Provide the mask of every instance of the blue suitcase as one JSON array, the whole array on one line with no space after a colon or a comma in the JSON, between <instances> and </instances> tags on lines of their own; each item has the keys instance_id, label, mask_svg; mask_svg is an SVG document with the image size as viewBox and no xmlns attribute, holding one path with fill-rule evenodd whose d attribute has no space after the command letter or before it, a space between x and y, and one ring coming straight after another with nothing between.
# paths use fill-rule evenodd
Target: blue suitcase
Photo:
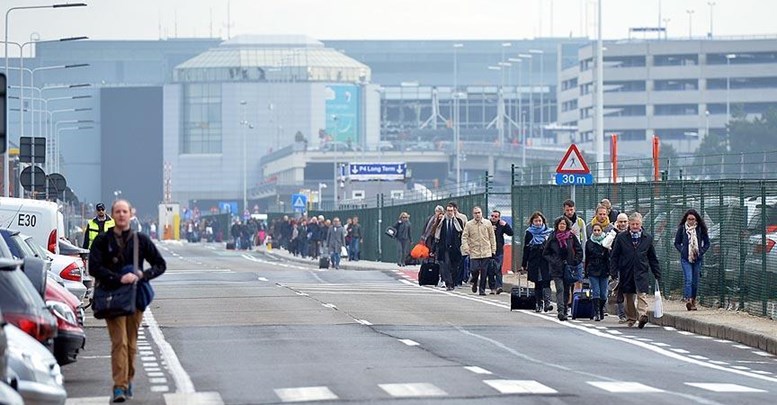
<instances>
[{"instance_id":1,"label":"blue suitcase","mask_svg":"<svg viewBox=\"0 0 777 405\"><path fill-rule=\"evenodd\" d=\"M574 293L572 303L572 319L583 318L593 319L594 315L594 308L591 290L584 287L583 289Z\"/></svg>"}]
</instances>

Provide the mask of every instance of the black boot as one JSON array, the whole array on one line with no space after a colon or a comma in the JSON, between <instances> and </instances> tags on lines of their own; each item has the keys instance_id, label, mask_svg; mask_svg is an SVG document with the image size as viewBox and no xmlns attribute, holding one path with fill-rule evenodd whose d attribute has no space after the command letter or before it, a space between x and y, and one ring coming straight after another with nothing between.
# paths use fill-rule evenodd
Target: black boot
<instances>
[{"instance_id":1,"label":"black boot","mask_svg":"<svg viewBox=\"0 0 777 405\"><path fill-rule=\"evenodd\" d=\"M602 320L604 320L605 316L604 314L606 306L606 300L600 300L599 313L601 321Z\"/></svg>"},{"instance_id":2,"label":"black boot","mask_svg":"<svg viewBox=\"0 0 777 405\"><path fill-rule=\"evenodd\" d=\"M548 312L553 310L554 308L552 304L550 299L551 297L551 290L549 287L545 287L544 289L543 287L544 312Z\"/></svg>"},{"instance_id":3,"label":"black boot","mask_svg":"<svg viewBox=\"0 0 777 405\"><path fill-rule=\"evenodd\" d=\"M595 321L599 321L601 320L600 315L600 299L598 298L594 298L593 301L593 312L594 312L593 316L593 320Z\"/></svg>"},{"instance_id":4,"label":"black boot","mask_svg":"<svg viewBox=\"0 0 777 405\"><path fill-rule=\"evenodd\" d=\"M535 312L540 313L538 312L542 312L543 307L543 303L541 299L537 299L535 305Z\"/></svg>"}]
</instances>

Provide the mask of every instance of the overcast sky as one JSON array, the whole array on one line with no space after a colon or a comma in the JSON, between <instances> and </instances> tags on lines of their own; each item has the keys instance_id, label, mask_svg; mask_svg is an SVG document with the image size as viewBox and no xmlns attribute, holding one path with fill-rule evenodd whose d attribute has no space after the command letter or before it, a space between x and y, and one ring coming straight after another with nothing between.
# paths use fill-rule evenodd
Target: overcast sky
<instances>
[{"instance_id":1,"label":"overcast sky","mask_svg":"<svg viewBox=\"0 0 777 405\"><path fill-rule=\"evenodd\" d=\"M14 10L10 18L10 41L29 42L31 33L38 33L41 39L86 35L93 39L152 39L178 37L206 37L210 35L226 38L229 19L231 35L248 34L304 34L317 39L519 39L546 36L595 36L596 0L230 0L85 0L87 7L67 9ZM627 38L629 27L656 27L659 23L659 7L663 19L668 19L669 37L687 37L689 33L689 10L693 10L691 27L694 36L706 36L710 26L710 0L603 0L604 37L610 39ZM777 0L714 0L714 32L715 36L766 35L777 33L774 19L777 9ZM7 0L1 2L3 11L12 6L53 4L56 0ZM228 2L231 10L231 18L227 18Z\"/></svg>"}]
</instances>

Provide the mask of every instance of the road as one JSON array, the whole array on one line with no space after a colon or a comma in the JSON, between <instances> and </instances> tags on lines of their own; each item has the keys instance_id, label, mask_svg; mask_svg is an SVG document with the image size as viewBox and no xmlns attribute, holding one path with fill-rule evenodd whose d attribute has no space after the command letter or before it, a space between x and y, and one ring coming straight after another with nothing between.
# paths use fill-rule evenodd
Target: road
<instances>
[{"instance_id":1,"label":"road","mask_svg":"<svg viewBox=\"0 0 777 405\"><path fill-rule=\"evenodd\" d=\"M736 343L651 325L641 330L617 324L616 320L559 322L553 315L509 310L508 295L479 297L467 289L448 292L438 288L420 287L400 271L317 270L314 265L280 261L262 253L226 251L216 244L159 244L169 264L168 272L154 283L157 294L143 332L150 343L139 360L138 403L264 404L301 401L473 404L511 403L641 403L758 404L771 402L777 389L777 359L771 355ZM88 328L90 343L82 360L64 369L71 404L102 403L111 388L107 336L98 321Z\"/></svg>"}]
</instances>

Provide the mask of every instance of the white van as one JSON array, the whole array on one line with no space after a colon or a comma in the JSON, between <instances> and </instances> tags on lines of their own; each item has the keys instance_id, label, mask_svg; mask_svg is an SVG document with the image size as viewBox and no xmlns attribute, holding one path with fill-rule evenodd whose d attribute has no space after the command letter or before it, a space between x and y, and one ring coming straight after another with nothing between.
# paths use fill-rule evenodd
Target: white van
<instances>
[{"instance_id":1,"label":"white van","mask_svg":"<svg viewBox=\"0 0 777 405\"><path fill-rule=\"evenodd\" d=\"M51 253L59 254L59 247L57 241L59 237L64 237L64 227L60 219L61 215L58 210L58 205L53 202L16 198L0 197L0 227L18 231L30 236L39 244L46 247Z\"/></svg>"}]
</instances>

